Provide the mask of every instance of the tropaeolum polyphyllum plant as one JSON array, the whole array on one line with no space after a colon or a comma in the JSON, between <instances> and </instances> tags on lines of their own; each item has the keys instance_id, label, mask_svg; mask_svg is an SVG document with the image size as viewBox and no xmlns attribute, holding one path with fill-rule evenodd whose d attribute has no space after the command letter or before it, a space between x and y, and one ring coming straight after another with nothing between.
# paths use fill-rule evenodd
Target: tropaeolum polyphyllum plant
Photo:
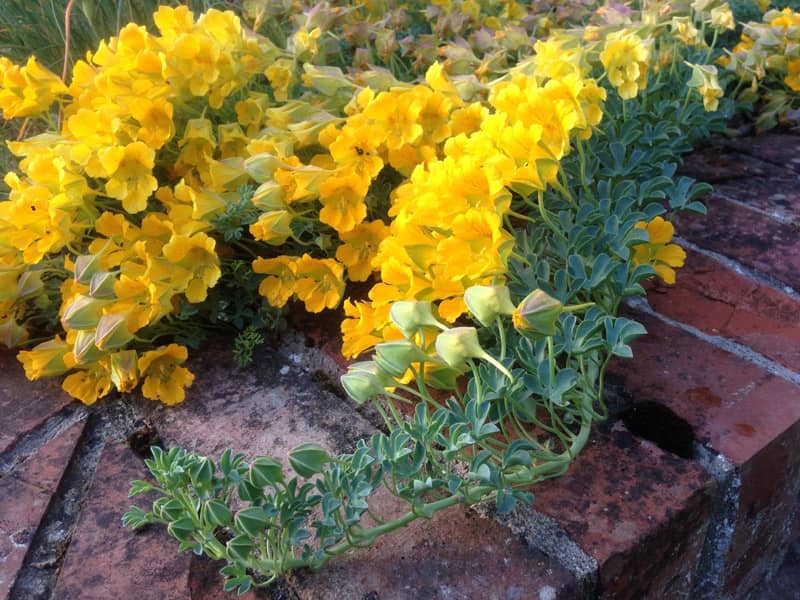
<instances>
[{"instance_id":1,"label":"tropaeolum polyphyllum plant","mask_svg":"<svg viewBox=\"0 0 800 600\"><path fill-rule=\"evenodd\" d=\"M147 463L156 482L134 481L131 493L158 492L150 511L133 507L124 517L129 526L163 522L185 549L227 561L225 589L240 591L268 584L291 568L323 566L328 560L372 543L380 536L449 507L491 501L502 514L533 500L531 485L563 474L588 441L592 424L608 416L603 398L604 374L612 357L631 358L630 341L646 333L641 324L616 314L624 297L643 294L642 282L656 275L672 284L685 255L672 241L671 214L679 210L704 211L697 197L709 188L674 174L680 157L696 138L722 126L731 105L706 58L712 51L698 39L696 47L675 40L681 30L675 23L618 29L587 43L587 30L557 33L505 77L488 85L488 99L455 111L473 124L453 130L431 158L409 172L398 162L396 172L406 175L389 198L388 223L370 263L381 273L367 299L347 303L343 328L345 352L352 357L372 349L372 359L352 364L340 382L354 402L374 404L386 429L356 443L354 452L336 456L310 442L289 453L289 470L275 457L246 458L227 450L217 462L181 449L157 450ZM390 97L357 91L351 114L338 131L360 141L353 146L360 161L382 156L367 128L374 101L391 102ZM381 488L407 505L400 518L380 515L371 497ZM408 117L391 136L413 135L413 119ZM448 96L437 74L428 78L435 92ZM269 182L273 163L253 159ZM657 50L669 60L654 63Z\"/></svg>"},{"instance_id":2,"label":"tropaeolum polyphyllum plant","mask_svg":"<svg viewBox=\"0 0 800 600\"><path fill-rule=\"evenodd\" d=\"M292 298L313 313L344 304L343 351L348 358L373 356L351 365L341 384L354 402L374 404L386 427L339 457L310 442L291 451L287 470L277 458L224 453L217 463L183 449L155 450L147 464L156 480L133 482L131 494L158 493L149 511L132 507L123 520L133 527L162 522L185 549L227 561L225 589L243 592L295 568L316 566L447 507L493 501L501 514L532 500L531 485L564 473L589 439L592 424L607 417L603 376L612 357L630 358L630 342L646 330L617 312L625 297L644 294L643 281L656 276L672 284L685 255L673 238L672 216L680 210L705 211L697 198L709 188L674 173L695 139L721 129L734 104L724 93L734 74L757 81L765 49L780 48L769 84L795 88L795 13L770 13L726 59L730 70L719 70L718 36L736 25L727 2L698 0L686 6L655 2L638 11L622 5L568 7L532 20L520 4L453 0L429 5L351 1L346 8L306 4L302 13L245 1L246 28L233 13L210 10L196 19L189 9L161 7L154 17L157 34L131 23L76 66L68 83L32 60L22 67L0 58L0 108L5 118L40 119L32 131L49 131L9 144L21 163L6 179L8 199L0 203L0 341L17 348L29 378L64 375L64 390L89 405L111 392L133 392L171 405L183 401L194 376L182 363L207 332L228 327L238 332L236 356L243 364ZM400 518L379 515L371 497L380 488L408 506ZM370 281L367 297L345 299L347 281Z\"/></svg>"}]
</instances>

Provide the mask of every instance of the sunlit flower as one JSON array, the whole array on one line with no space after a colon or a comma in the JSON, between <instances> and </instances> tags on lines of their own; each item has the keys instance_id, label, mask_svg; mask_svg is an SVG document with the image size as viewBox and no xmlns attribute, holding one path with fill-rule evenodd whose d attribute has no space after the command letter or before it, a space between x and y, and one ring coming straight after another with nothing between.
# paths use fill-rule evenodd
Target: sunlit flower
<instances>
[{"instance_id":1,"label":"sunlit flower","mask_svg":"<svg viewBox=\"0 0 800 600\"><path fill-rule=\"evenodd\" d=\"M640 222L635 226L647 230L649 237L649 242L633 246L634 253L633 258L634 264L648 264L652 265L661 279L668 284L674 284L676 279L675 268L683 267L686 256L685 252L678 244L669 244L674 234L674 226L669 222L658 216L648 223Z\"/></svg>"},{"instance_id":2,"label":"sunlit flower","mask_svg":"<svg viewBox=\"0 0 800 600\"><path fill-rule=\"evenodd\" d=\"M194 380L194 376L186 367L179 366L189 357L186 347L173 344L157 348L156 350L144 352L138 359L138 370L144 380L141 390L144 397L160 401L165 404L172 405L182 402L185 397L185 388L191 386Z\"/></svg>"},{"instance_id":3,"label":"sunlit flower","mask_svg":"<svg viewBox=\"0 0 800 600\"><path fill-rule=\"evenodd\" d=\"M366 281L375 269L372 262L376 255L380 242L389 235L389 227L379 220L357 225L351 230L346 232L340 232L339 237L344 243L336 249L336 259L347 267L348 278L352 281Z\"/></svg>"},{"instance_id":4,"label":"sunlit flower","mask_svg":"<svg viewBox=\"0 0 800 600\"><path fill-rule=\"evenodd\" d=\"M631 99L637 96L638 91L645 88L650 55L651 40L643 40L634 33L622 30L608 35L600 57L601 61L608 75L609 80L617 90L622 99Z\"/></svg>"},{"instance_id":5,"label":"sunlit flower","mask_svg":"<svg viewBox=\"0 0 800 600\"><path fill-rule=\"evenodd\" d=\"M304 302L306 309L310 312L320 312L326 308L333 308L339 305L344 292L343 265L332 259L315 259L305 253L295 264L296 280L294 286L294 291L298 298Z\"/></svg>"}]
</instances>

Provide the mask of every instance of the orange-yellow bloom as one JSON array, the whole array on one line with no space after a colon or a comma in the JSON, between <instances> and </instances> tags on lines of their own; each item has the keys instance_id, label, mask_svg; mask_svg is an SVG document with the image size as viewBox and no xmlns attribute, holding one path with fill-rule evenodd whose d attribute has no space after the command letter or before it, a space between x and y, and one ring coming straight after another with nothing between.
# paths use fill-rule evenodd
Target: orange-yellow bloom
<instances>
[{"instance_id":1,"label":"orange-yellow bloom","mask_svg":"<svg viewBox=\"0 0 800 600\"><path fill-rule=\"evenodd\" d=\"M152 351L145 352L138 360L138 369L144 379L142 387L142 394L147 398L160 401L168 405L178 404L185 399L185 388L191 386L194 380L194 375L184 367L180 366L188 357L187 347L171 344Z\"/></svg>"},{"instance_id":2,"label":"orange-yellow bloom","mask_svg":"<svg viewBox=\"0 0 800 600\"><path fill-rule=\"evenodd\" d=\"M637 227L644 229L649 233L649 242L633 246L633 260L635 265L646 264L652 265L661 279L668 284L674 284L676 279L675 268L683 267L686 255L684 250L676 244L669 244L674 234L674 226L669 222L658 216L648 223L642 222L637 223Z\"/></svg>"}]
</instances>

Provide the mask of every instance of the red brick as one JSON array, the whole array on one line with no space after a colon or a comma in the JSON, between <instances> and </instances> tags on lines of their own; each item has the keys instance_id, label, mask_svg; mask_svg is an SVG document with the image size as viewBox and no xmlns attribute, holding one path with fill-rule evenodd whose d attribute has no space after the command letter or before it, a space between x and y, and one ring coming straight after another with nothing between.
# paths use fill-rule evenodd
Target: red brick
<instances>
[{"instance_id":1,"label":"red brick","mask_svg":"<svg viewBox=\"0 0 800 600\"><path fill-rule=\"evenodd\" d=\"M576 579L555 561L526 546L524 542L505 527L461 507L455 507L437 514L429 521L421 519L408 526L383 537L371 547L333 560L318 572L303 571L295 574L290 583L302 600L336 600L340 598L364 598L373 591L378 598L407 599L429 598L444 599L501 598L518 599L532 598L571 599L578 596Z\"/></svg>"},{"instance_id":2,"label":"red brick","mask_svg":"<svg viewBox=\"0 0 800 600\"><path fill-rule=\"evenodd\" d=\"M22 365L16 359L15 352L5 349L0 349L0 413L0 455L9 450L22 438L73 401L70 397L61 390L59 382L53 379L31 382L26 379Z\"/></svg>"},{"instance_id":3,"label":"red brick","mask_svg":"<svg viewBox=\"0 0 800 600\"><path fill-rule=\"evenodd\" d=\"M80 421L63 431L17 467L14 472L0 480L0 598L5 598L13 585L33 537L68 464L86 422Z\"/></svg>"},{"instance_id":4,"label":"red brick","mask_svg":"<svg viewBox=\"0 0 800 600\"><path fill-rule=\"evenodd\" d=\"M590 442L563 477L546 482L534 489L536 509L555 518L563 530L598 562L600 590L606 598L661 598L687 596L691 591L708 524L715 485L712 479L696 464L663 451L651 443L633 437L620 422L612 426L605 424L595 428Z\"/></svg>"},{"instance_id":5,"label":"red brick","mask_svg":"<svg viewBox=\"0 0 800 600\"><path fill-rule=\"evenodd\" d=\"M778 567L784 550L797 535L793 530L790 517L796 509L800 490L800 421L768 445L741 468L742 487L738 514L726 569L726 583L725 592L734 595L740 590L748 590L757 585L765 573L771 572Z\"/></svg>"},{"instance_id":6,"label":"red brick","mask_svg":"<svg viewBox=\"0 0 800 600\"><path fill-rule=\"evenodd\" d=\"M766 274L789 286L796 286L800 279L800 238L797 225L780 221L742 205L731 202L720 196L713 194L705 199L708 210L708 216L681 214L675 220L678 234L699 246L734 259L751 268Z\"/></svg>"},{"instance_id":7,"label":"red brick","mask_svg":"<svg viewBox=\"0 0 800 600\"><path fill-rule=\"evenodd\" d=\"M683 163L678 170L678 174L691 177L699 181L712 183L715 187L720 182L731 180L740 180L746 177L759 177L773 171L777 167L758 159L738 152L734 149L718 143L697 150L683 158Z\"/></svg>"},{"instance_id":8,"label":"red brick","mask_svg":"<svg viewBox=\"0 0 800 600\"><path fill-rule=\"evenodd\" d=\"M305 354L277 354L265 347L257 351L253 368L241 370L234 364L228 344L221 343L193 355L188 366L196 376L193 386L188 390L186 403L168 408L152 402L145 405L150 420L168 446L181 446L209 456L218 456L227 448L253 456L265 453L284 459L290 450L301 443L314 441L334 452L342 452L353 447L357 440L375 433L372 425L359 415L353 402L333 393L326 393L304 368Z\"/></svg>"},{"instance_id":9,"label":"red brick","mask_svg":"<svg viewBox=\"0 0 800 600\"><path fill-rule=\"evenodd\" d=\"M758 135L754 137L744 137L727 142L730 147L744 153L786 168L800 172L800 137L796 134L776 133Z\"/></svg>"},{"instance_id":10,"label":"red brick","mask_svg":"<svg viewBox=\"0 0 800 600\"><path fill-rule=\"evenodd\" d=\"M699 439L734 463L741 478L741 503L734 524L734 539L729 551L726 575L730 585L739 585L742 592L764 575L763 566L753 557L780 554L790 538L790 526L786 519L800 490L800 437L797 432L800 420L800 388L742 359L699 340L688 333L636 312L633 316L647 327L649 334L633 343L634 361L612 366L613 372L623 378L625 390L637 400L650 400L663 403L690 423Z\"/></svg>"},{"instance_id":11,"label":"red brick","mask_svg":"<svg viewBox=\"0 0 800 600\"><path fill-rule=\"evenodd\" d=\"M758 284L726 267L714 259L696 252L688 251L685 268L678 270L676 284L672 286L656 283L650 286L648 301L656 311L675 320L692 326L710 335L723 336L746 346L788 368L800 372L800 302L768 286Z\"/></svg>"},{"instance_id":12,"label":"red brick","mask_svg":"<svg viewBox=\"0 0 800 600\"><path fill-rule=\"evenodd\" d=\"M62 566L53 597L62 600L101 600L134 598L138 600L187 600L191 598L188 585L190 556L186 553L178 554L176 541L168 535L164 527L156 526L135 534L121 523L122 514L132 502L127 496L130 480L144 478L146 471L143 463L128 446L120 444L110 444L105 447L87 495L85 504ZM145 498L134 499L142 508L149 505Z\"/></svg>"},{"instance_id":13,"label":"red brick","mask_svg":"<svg viewBox=\"0 0 800 600\"><path fill-rule=\"evenodd\" d=\"M303 598L358 598L375 590L380 598L459 597L489 597L490 590L497 590L502 597L527 597L528 589L545 589L569 599L576 583L570 574L539 553L530 550L505 527L456 507L430 521L423 521L381 538L369 549L331 561L319 574L297 574L290 583ZM334 452L344 451L375 431L372 425L357 413L351 402L324 391L299 370L298 356L256 354L257 368L230 375L234 369L228 351L210 349L195 355L190 366L197 376L187 403L163 411L154 407L150 419L168 445L179 445L216 457L228 446L252 456L265 453L284 460L292 447L313 440ZM220 582L210 565L200 563L193 575L195 581ZM397 508L384 499L373 498L372 503L383 516ZM169 546L174 552L178 545L172 542Z\"/></svg>"},{"instance_id":14,"label":"red brick","mask_svg":"<svg viewBox=\"0 0 800 600\"><path fill-rule=\"evenodd\" d=\"M736 179L714 184L714 192L743 203L765 212L774 217L786 221L800 222L800 192L798 192L798 174L788 173L775 167L775 173L765 177L749 177L745 179Z\"/></svg>"}]
</instances>

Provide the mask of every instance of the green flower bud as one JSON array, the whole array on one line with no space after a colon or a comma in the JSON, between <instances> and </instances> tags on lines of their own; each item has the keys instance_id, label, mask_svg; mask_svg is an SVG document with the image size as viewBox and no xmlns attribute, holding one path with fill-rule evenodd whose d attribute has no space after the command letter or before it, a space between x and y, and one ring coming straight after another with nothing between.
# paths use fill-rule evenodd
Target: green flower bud
<instances>
[{"instance_id":1,"label":"green flower bud","mask_svg":"<svg viewBox=\"0 0 800 600\"><path fill-rule=\"evenodd\" d=\"M517 307L512 316L513 323L517 330L526 335L537 335L550 336L556 334L556 323L560 315L564 310L563 304L540 289L536 289L527 296Z\"/></svg>"},{"instance_id":2,"label":"green flower bud","mask_svg":"<svg viewBox=\"0 0 800 600\"><path fill-rule=\"evenodd\" d=\"M12 317L0 322L0 344L1 344L9 348L14 348L20 344L26 337L26 332L24 328L17 323L15 319Z\"/></svg>"},{"instance_id":3,"label":"green flower bud","mask_svg":"<svg viewBox=\"0 0 800 600\"><path fill-rule=\"evenodd\" d=\"M374 361L361 361L348 366L348 372L339 379L349 397L357 403L362 404L375 396L384 392L385 388L395 385L395 381L387 374L381 370Z\"/></svg>"},{"instance_id":4,"label":"green flower bud","mask_svg":"<svg viewBox=\"0 0 800 600\"><path fill-rule=\"evenodd\" d=\"M459 370L446 366L437 366L425 370L425 382L432 388L443 390L455 390L458 384L456 380L463 374L463 370Z\"/></svg>"},{"instance_id":5,"label":"green flower bud","mask_svg":"<svg viewBox=\"0 0 800 600\"><path fill-rule=\"evenodd\" d=\"M477 330L473 327L454 327L442 333L437 337L435 345L438 354L446 364L455 369L463 368L469 358L478 358L488 361L512 380L514 379L508 370L482 348L478 339Z\"/></svg>"},{"instance_id":6,"label":"green flower bud","mask_svg":"<svg viewBox=\"0 0 800 600\"><path fill-rule=\"evenodd\" d=\"M95 362L103 357L107 354L98 348L94 342L94 330L80 330L77 333L73 348L73 354L77 364L85 364Z\"/></svg>"},{"instance_id":7,"label":"green flower bud","mask_svg":"<svg viewBox=\"0 0 800 600\"><path fill-rule=\"evenodd\" d=\"M108 272L97 272L91 278L89 284L89 295L94 298L105 299L115 298L116 296L113 288L114 284L117 280L117 276L115 274Z\"/></svg>"},{"instance_id":8,"label":"green flower bud","mask_svg":"<svg viewBox=\"0 0 800 600\"><path fill-rule=\"evenodd\" d=\"M133 333L129 330L127 322L128 315L125 313L110 313L102 316L99 320L94 333L94 342L99 349L106 350L111 350L123 347L134 338Z\"/></svg>"},{"instance_id":9,"label":"green flower bud","mask_svg":"<svg viewBox=\"0 0 800 600\"><path fill-rule=\"evenodd\" d=\"M94 298L85 295L81 295L71 302L64 312L61 321L65 329L81 330L92 329L97 325L101 315L101 311L108 303L108 301Z\"/></svg>"},{"instance_id":10,"label":"green flower bud","mask_svg":"<svg viewBox=\"0 0 800 600\"><path fill-rule=\"evenodd\" d=\"M24 271L19 277L17 284L17 298L23 298L32 295L42 289L44 285L41 279L41 271Z\"/></svg>"},{"instance_id":11,"label":"green flower bud","mask_svg":"<svg viewBox=\"0 0 800 600\"><path fill-rule=\"evenodd\" d=\"M420 328L427 326L445 329L445 326L437 320L433 314L430 302L414 301L399 301L393 303L390 312L390 317L393 322L406 338L411 338L418 332Z\"/></svg>"},{"instance_id":12,"label":"green flower bud","mask_svg":"<svg viewBox=\"0 0 800 600\"><path fill-rule=\"evenodd\" d=\"M74 278L76 282L86 285L91 279L100 269L100 264L101 254L94 254L92 255L83 255L76 257L74 268Z\"/></svg>"},{"instance_id":13,"label":"green flower bud","mask_svg":"<svg viewBox=\"0 0 800 600\"><path fill-rule=\"evenodd\" d=\"M257 182L262 183L273 179L274 172L280 168L290 167L291 166L272 154L265 152L247 158L244 162L244 170Z\"/></svg>"},{"instance_id":14,"label":"green flower bud","mask_svg":"<svg viewBox=\"0 0 800 600\"><path fill-rule=\"evenodd\" d=\"M111 380L117 390L121 392L130 392L135 388L138 382L138 356L136 350L126 350L112 354L110 359L111 373Z\"/></svg>"},{"instance_id":15,"label":"green flower bud","mask_svg":"<svg viewBox=\"0 0 800 600\"><path fill-rule=\"evenodd\" d=\"M481 324L488 327L494 323L498 315L509 315L513 314L515 307L511 300L509 291L506 286L472 286L465 291L464 300L468 308L472 314Z\"/></svg>"},{"instance_id":16,"label":"green flower bud","mask_svg":"<svg viewBox=\"0 0 800 600\"><path fill-rule=\"evenodd\" d=\"M375 362L379 368L391 376L397 378L402 377L406 372L412 363L419 362L430 361L433 359L424 352L415 344L408 340L393 341L381 343L375 346Z\"/></svg>"}]
</instances>

